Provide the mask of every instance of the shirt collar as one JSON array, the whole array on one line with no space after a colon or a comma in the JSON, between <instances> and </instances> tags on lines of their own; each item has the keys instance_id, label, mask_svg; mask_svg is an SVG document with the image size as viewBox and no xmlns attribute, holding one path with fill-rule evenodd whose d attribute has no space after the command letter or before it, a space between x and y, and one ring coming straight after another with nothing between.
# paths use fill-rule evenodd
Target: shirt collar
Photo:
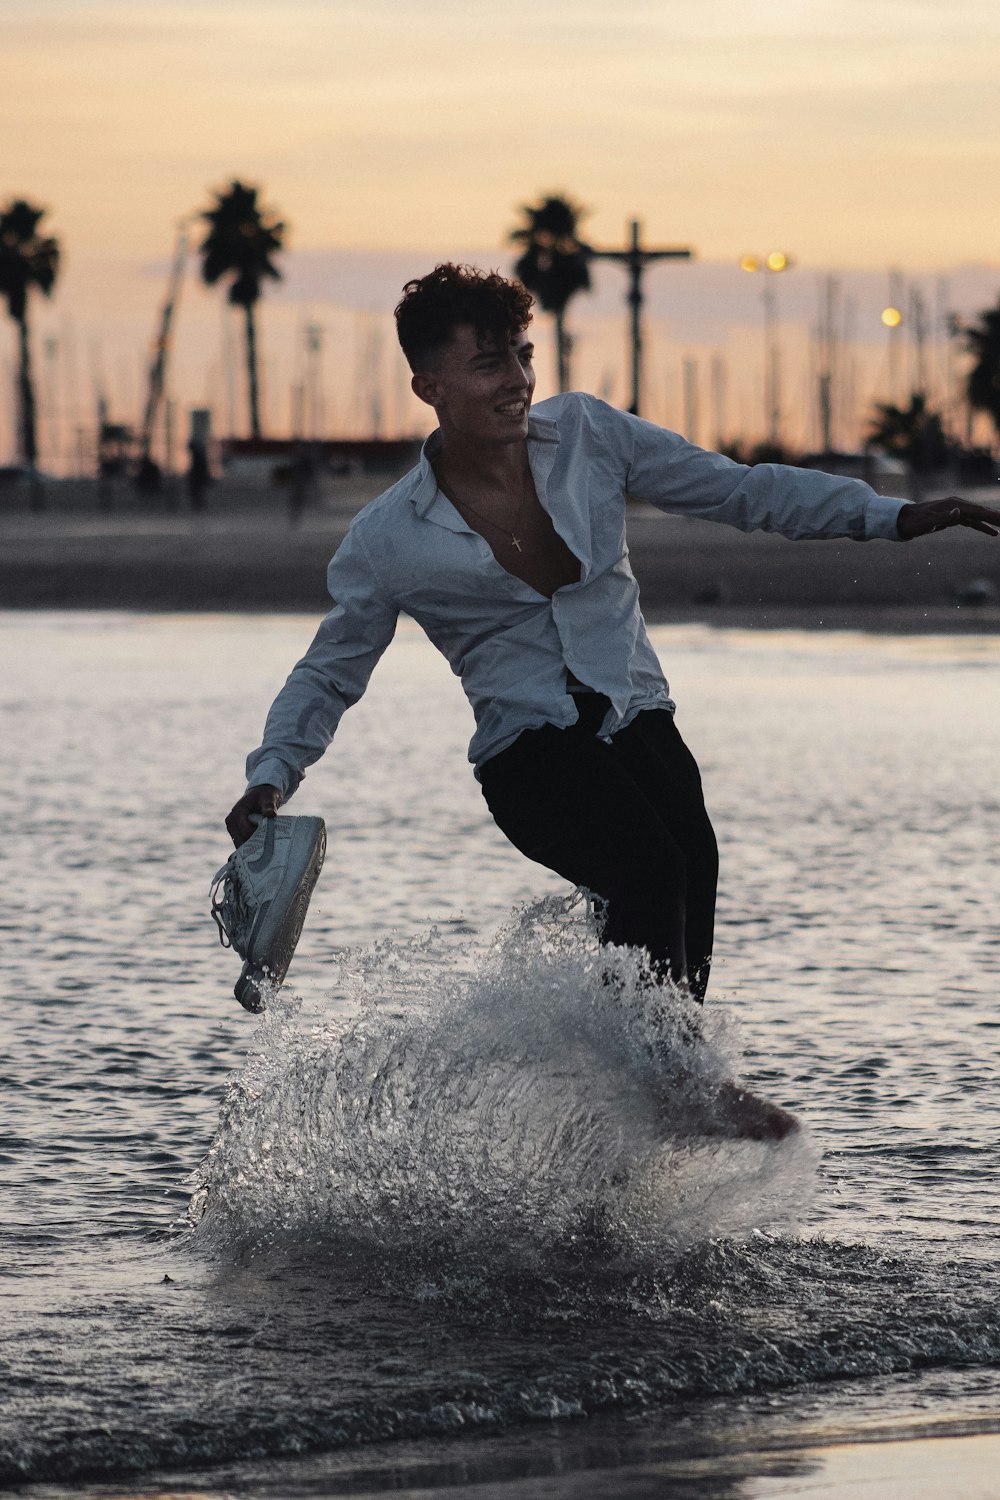
<instances>
[{"instance_id":1,"label":"shirt collar","mask_svg":"<svg viewBox=\"0 0 1000 1500\"><path fill-rule=\"evenodd\" d=\"M433 460L440 449L441 439L440 429L435 429L427 438L422 446L415 487L410 497L418 516L425 517L433 504L438 491L437 481L433 467ZM531 444L559 444L558 424L555 420L529 414L528 427L529 454Z\"/></svg>"}]
</instances>

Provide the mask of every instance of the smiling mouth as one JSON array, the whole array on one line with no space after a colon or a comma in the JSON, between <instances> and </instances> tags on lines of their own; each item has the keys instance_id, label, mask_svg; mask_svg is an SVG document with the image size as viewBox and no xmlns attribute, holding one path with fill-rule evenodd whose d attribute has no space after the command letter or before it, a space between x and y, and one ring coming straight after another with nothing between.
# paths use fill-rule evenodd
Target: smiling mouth
<instances>
[{"instance_id":1,"label":"smiling mouth","mask_svg":"<svg viewBox=\"0 0 1000 1500\"><path fill-rule=\"evenodd\" d=\"M499 406L495 408L498 413L502 415L513 416L520 416L526 411L526 402L522 400L514 402L508 403Z\"/></svg>"}]
</instances>

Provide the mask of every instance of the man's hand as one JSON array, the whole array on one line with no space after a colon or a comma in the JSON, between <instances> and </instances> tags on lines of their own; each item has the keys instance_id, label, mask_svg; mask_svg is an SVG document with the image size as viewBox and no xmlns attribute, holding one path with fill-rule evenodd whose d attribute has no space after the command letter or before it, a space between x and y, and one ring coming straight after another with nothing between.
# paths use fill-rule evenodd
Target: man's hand
<instances>
[{"instance_id":1,"label":"man's hand","mask_svg":"<svg viewBox=\"0 0 1000 1500\"><path fill-rule=\"evenodd\" d=\"M907 504L900 510L897 520L897 527L900 537L907 540L957 526L966 526L992 536L1000 533L1000 514L997 510L956 497L944 498Z\"/></svg>"},{"instance_id":2,"label":"man's hand","mask_svg":"<svg viewBox=\"0 0 1000 1500\"><path fill-rule=\"evenodd\" d=\"M282 795L277 787L269 784L262 784L250 788L236 803L225 820L227 829L237 848L248 840L257 826L251 821L251 816L275 817L282 802Z\"/></svg>"}]
</instances>

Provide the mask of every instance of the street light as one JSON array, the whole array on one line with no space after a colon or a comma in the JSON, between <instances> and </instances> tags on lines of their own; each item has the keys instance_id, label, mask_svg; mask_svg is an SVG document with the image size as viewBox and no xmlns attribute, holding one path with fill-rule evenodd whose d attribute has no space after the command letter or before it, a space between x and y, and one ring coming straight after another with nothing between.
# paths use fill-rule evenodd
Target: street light
<instances>
[{"instance_id":1,"label":"street light","mask_svg":"<svg viewBox=\"0 0 1000 1500\"><path fill-rule=\"evenodd\" d=\"M900 369L905 318L903 310L905 306L906 290L903 274L898 270L890 270L888 276L888 302L880 314L880 321L887 332L888 396L890 404L899 405L901 397Z\"/></svg>"},{"instance_id":2,"label":"street light","mask_svg":"<svg viewBox=\"0 0 1000 1500\"><path fill-rule=\"evenodd\" d=\"M777 342L778 313L775 286L770 277L766 275L763 286L765 361L765 414L770 444L775 447L779 446L780 428L780 394L779 369L780 353ZM781 273L792 268L792 259L785 251L773 250L764 257L748 254L742 256L739 262L740 268L749 273L761 272Z\"/></svg>"},{"instance_id":3,"label":"street light","mask_svg":"<svg viewBox=\"0 0 1000 1500\"><path fill-rule=\"evenodd\" d=\"M880 321L887 331L888 386L890 403L898 405L899 393L900 335L904 320L902 310L894 305L888 305L880 312Z\"/></svg>"}]
</instances>

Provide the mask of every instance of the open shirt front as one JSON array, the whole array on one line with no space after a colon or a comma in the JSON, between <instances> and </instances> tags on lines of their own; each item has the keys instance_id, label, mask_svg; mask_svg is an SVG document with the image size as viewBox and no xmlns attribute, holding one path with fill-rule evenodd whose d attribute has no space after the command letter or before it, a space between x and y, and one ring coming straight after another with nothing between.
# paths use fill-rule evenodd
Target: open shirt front
<instances>
[{"instance_id":1,"label":"open shirt front","mask_svg":"<svg viewBox=\"0 0 1000 1500\"><path fill-rule=\"evenodd\" d=\"M287 799L331 741L343 712L362 696L376 663L392 639L400 611L415 619L459 676L477 721L468 756L476 767L508 746L524 730L546 724L565 726L577 721L576 705L566 689L568 673L611 700L600 734L609 737L647 707L673 708L667 683L647 636L625 541L626 495L641 498L667 512L800 538L899 539L895 520L904 501L880 497L862 481L779 465L745 466L692 445L678 435L579 392L541 401L529 417L528 456L539 501L580 565L580 578L548 597L505 570L484 538L468 525L437 485L432 462L441 442L437 431L426 440L418 466L358 514L328 568L328 587L335 604L270 709L261 746L247 758L248 785L275 784Z\"/></svg>"}]
</instances>

